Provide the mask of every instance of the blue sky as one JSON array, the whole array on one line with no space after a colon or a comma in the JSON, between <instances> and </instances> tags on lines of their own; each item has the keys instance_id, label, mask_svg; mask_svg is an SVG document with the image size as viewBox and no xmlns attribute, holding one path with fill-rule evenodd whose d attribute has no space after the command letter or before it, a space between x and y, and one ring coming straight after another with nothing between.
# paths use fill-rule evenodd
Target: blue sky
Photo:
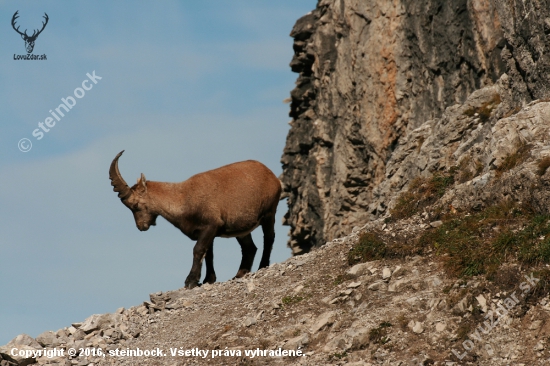
<instances>
[{"instance_id":1,"label":"blue sky","mask_svg":"<svg viewBox=\"0 0 550 366\"><path fill-rule=\"evenodd\" d=\"M44 331L62 328L96 313L114 312L120 306L138 305L153 292L181 288L190 269L193 243L162 218L148 232L137 231L130 211L120 203L108 180L108 166L118 151L127 150L120 161L120 171L130 185L143 173L151 180L179 182L196 173L241 160L256 159L270 167L278 176L281 172L280 159L288 130L288 104L284 104L297 77L288 66L293 53L289 34L295 21L315 7L316 0L241 1L83 2L43 2L0 1L0 111L1 117L0 155L0 346L22 332L34 337ZM60 104L93 72L101 78L76 103L39 141L32 133ZM234 238L215 240L215 266L219 282L234 277L240 262L240 248ZM41 25L45 11L50 21L36 40L33 54L48 56L46 61L14 60L14 55L26 55L24 40L11 27L11 18L19 10L18 26L29 34ZM272 262L284 260L291 255L286 245L288 229L280 224L287 204L280 202ZM256 271L262 247L262 235L259 229L253 235L259 250L254 266ZM31 151L19 151L18 142L25 137L32 142Z\"/></svg>"}]
</instances>

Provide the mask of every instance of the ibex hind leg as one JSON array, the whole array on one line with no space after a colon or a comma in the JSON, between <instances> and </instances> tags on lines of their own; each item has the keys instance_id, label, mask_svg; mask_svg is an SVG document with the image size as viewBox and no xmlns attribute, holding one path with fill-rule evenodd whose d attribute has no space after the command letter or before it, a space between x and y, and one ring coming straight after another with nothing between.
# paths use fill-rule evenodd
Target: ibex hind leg
<instances>
[{"instance_id":1,"label":"ibex hind leg","mask_svg":"<svg viewBox=\"0 0 550 366\"><path fill-rule=\"evenodd\" d=\"M275 237L274 225L275 225L275 214L268 216L264 217L261 224L264 235L264 246L261 260L260 262L259 269L269 266L270 262L270 257Z\"/></svg>"},{"instance_id":2,"label":"ibex hind leg","mask_svg":"<svg viewBox=\"0 0 550 366\"><path fill-rule=\"evenodd\" d=\"M203 283L207 283L212 284L216 282L216 276L214 268L213 260L214 256L213 251L213 244L207 251L205 259L206 269L206 274Z\"/></svg>"},{"instance_id":3,"label":"ibex hind leg","mask_svg":"<svg viewBox=\"0 0 550 366\"><path fill-rule=\"evenodd\" d=\"M242 237L237 237L237 241L238 241L241 247L242 253L242 260L238 271L235 278L239 278L242 277L251 271L257 248L253 241L250 233Z\"/></svg>"}]
</instances>

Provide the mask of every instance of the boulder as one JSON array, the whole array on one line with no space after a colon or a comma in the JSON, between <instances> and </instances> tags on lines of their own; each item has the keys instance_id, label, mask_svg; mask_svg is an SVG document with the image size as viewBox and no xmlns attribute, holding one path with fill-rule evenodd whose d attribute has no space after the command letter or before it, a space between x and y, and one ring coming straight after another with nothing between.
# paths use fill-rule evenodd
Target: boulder
<instances>
[{"instance_id":1,"label":"boulder","mask_svg":"<svg viewBox=\"0 0 550 366\"><path fill-rule=\"evenodd\" d=\"M36 337L36 340L41 346L46 347L56 347L61 344L60 343L55 333L51 331L47 331L42 333Z\"/></svg>"},{"instance_id":2,"label":"boulder","mask_svg":"<svg viewBox=\"0 0 550 366\"><path fill-rule=\"evenodd\" d=\"M307 334L303 334L299 336L298 336L287 341L283 347L284 349L291 350L296 350L303 347L309 343L309 337Z\"/></svg>"},{"instance_id":3,"label":"boulder","mask_svg":"<svg viewBox=\"0 0 550 366\"><path fill-rule=\"evenodd\" d=\"M24 366L36 363L35 352L42 349L40 346L37 348L23 344L10 344L11 342L8 345L0 347L0 357L6 360L14 363L19 366Z\"/></svg>"},{"instance_id":4,"label":"boulder","mask_svg":"<svg viewBox=\"0 0 550 366\"><path fill-rule=\"evenodd\" d=\"M119 323L121 318L121 314L112 314L95 314L87 318L82 324L79 328L81 330L88 334L95 330L106 329Z\"/></svg>"},{"instance_id":5,"label":"boulder","mask_svg":"<svg viewBox=\"0 0 550 366\"><path fill-rule=\"evenodd\" d=\"M321 330L323 328L328 325L331 325L334 321L336 316L336 312L334 311L329 311L322 314L318 317L316 322L312 328L311 327L311 332L314 334Z\"/></svg>"}]
</instances>

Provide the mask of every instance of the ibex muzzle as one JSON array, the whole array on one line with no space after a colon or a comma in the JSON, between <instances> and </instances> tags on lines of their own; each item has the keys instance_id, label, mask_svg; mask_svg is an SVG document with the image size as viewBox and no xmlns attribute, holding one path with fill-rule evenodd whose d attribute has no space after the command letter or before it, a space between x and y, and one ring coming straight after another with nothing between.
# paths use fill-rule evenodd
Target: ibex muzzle
<instances>
[{"instance_id":1,"label":"ibex muzzle","mask_svg":"<svg viewBox=\"0 0 550 366\"><path fill-rule=\"evenodd\" d=\"M250 160L236 163L195 175L185 181L178 183L170 183L147 181L143 173L134 186L129 187L121 176L118 167L118 161L124 150L115 157L110 166L109 175L112 184L123 204L132 210L138 230L145 231L156 224L156 218L160 215L179 229L191 239L196 241L193 252L193 264L184 286L191 289L199 284L202 260L206 259L206 274L203 283L213 283L216 279L213 263L213 241L215 237L236 237L242 249L242 260L236 277L241 277L250 272L257 249L252 240L251 233L256 227L261 226L264 234L264 247L259 269L268 266L275 235L274 226L276 209L281 195L281 185L279 180L269 169L259 162Z\"/></svg>"}]
</instances>

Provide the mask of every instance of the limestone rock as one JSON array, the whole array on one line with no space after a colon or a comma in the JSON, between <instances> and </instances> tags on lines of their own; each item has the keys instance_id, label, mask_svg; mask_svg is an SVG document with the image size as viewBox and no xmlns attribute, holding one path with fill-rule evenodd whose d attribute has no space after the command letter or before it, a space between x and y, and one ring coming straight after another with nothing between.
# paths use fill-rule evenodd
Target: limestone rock
<instances>
[{"instance_id":1,"label":"limestone rock","mask_svg":"<svg viewBox=\"0 0 550 366\"><path fill-rule=\"evenodd\" d=\"M60 343L58 340L57 336L54 332L50 331L48 331L42 333L36 337L36 340L41 346L46 347L57 347Z\"/></svg>"},{"instance_id":2,"label":"limestone rock","mask_svg":"<svg viewBox=\"0 0 550 366\"><path fill-rule=\"evenodd\" d=\"M348 270L347 271L348 274L355 276L361 276L367 273L368 273L368 269L372 266L368 263L360 263L355 265Z\"/></svg>"},{"instance_id":3,"label":"limestone rock","mask_svg":"<svg viewBox=\"0 0 550 366\"><path fill-rule=\"evenodd\" d=\"M482 294L481 294L477 296L476 299L478 302L483 312L486 313L487 311L487 302L485 298Z\"/></svg>"},{"instance_id":4,"label":"limestone rock","mask_svg":"<svg viewBox=\"0 0 550 366\"><path fill-rule=\"evenodd\" d=\"M257 322L256 318L252 317L247 317L244 322L244 324L246 327L250 327L252 325L256 324Z\"/></svg>"},{"instance_id":5,"label":"limestone rock","mask_svg":"<svg viewBox=\"0 0 550 366\"><path fill-rule=\"evenodd\" d=\"M388 286L387 285L384 281L376 281L368 286L367 288L370 290L375 291L381 290L382 291L386 290Z\"/></svg>"},{"instance_id":6,"label":"limestone rock","mask_svg":"<svg viewBox=\"0 0 550 366\"><path fill-rule=\"evenodd\" d=\"M302 335L298 336L287 341L284 346L283 348L285 349L292 350L296 350L303 347L309 343L309 337L306 333Z\"/></svg>"},{"instance_id":7,"label":"limestone rock","mask_svg":"<svg viewBox=\"0 0 550 366\"><path fill-rule=\"evenodd\" d=\"M384 267L382 273L382 279L387 282L391 277L392 273L390 269L388 267Z\"/></svg>"},{"instance_id":8,"label":"limestone rock","mask_svg":"<svg viewBox=\"0 0 550 366\"><path fill-rule=\"evenodd\" d=\"M34 351L35 352L42 349L40 346L36 348L28 345L22 344L8 344L8 345L0 347L0 357L6 360L14 363L19 366L26 366L32 364L36 362L36 358L32 356ZM12 355L12 350L16 347L16 353ZM28 353L29 356L27 356L27 351Z\"/></svg>"},{"instance_id":9,"label":"limestone rock","mask_svg":"<svg viewBox=\"0 0 550 366\"><path fill-rule=\"evenodd\" d=\"M514 45L504 61L500 56L516 21L523 22L522 16L538 12L522 8L521 1L513 0L513 6L503 0L495 0L498 5L486 2L440 2L433 0L390 2L379 0L368 2L357 0L343 2L331 0L319 2L315 10L298 20L291 33L294 40L294 56L290 64L292 71L299 73L295 88L291 93L290 115L292 120L282 158L283 170L281 178L290 208L284 222L291 227L290 246L296 254L309 251L312 246L319 246L386 212L387 202L375 199L377 194L387 194L373 191L386 176L392 176L398 166L388 160L395 149L401 146L402 138L426 121L441 117L447 107L463 102L475 89L494 83L509 68L515 67L513 57L523 60L522 69L516 72L519 80L531 66L525 60L538 58L525 43L528 37L513 37L514 43L524 47L525 58ZM547 91L549 85L531 76L532 82ZM544 16L535 16L539 28L544 28ZM541 36L538 40L542 51L549 48ZM397 191L403 187L396 175ZM425 164L422 159L417 159L418 166ZM501 16L506 16L508 21L501 23ZM538 61L539 66L546 65L547 61ZM537 96L545 93L538 89Z\"/></svg>"},{"instance_id":10,"label":"limestone rock","mask_svg":"<svg viewBox=\"0 0 550 366\"><path fill-rule=\"evenodd\" d=\"M423 332L424 331L423 324L420 322L416 321L413 327L412 326L412 331L415 333L419 334Z\"/></svg>"},{"instance_id":11,"label":"limestone rock","mask_svg":"<svg viewBox=\"0 0 550 366\"><path fill-rule=\"evenodd\" d=\"M33 338L26 334L20 334L11 340L8 344L9 345L24 345L32 347L36 349L40 349L42 346Z\"/></svg>"},{"instance_id":12,"label":"limestone rock","mask_svg":"<svg viewBox=\"0 0 550 366\"><path fill-rule=\"evenodd\" d=\"M85 333L89 333L95 330L103 329L107 329L109 326L114 325L120 320L120 314L94 314L85 320L79 328L81 330L85 332Z\"/></svg>"},{"instance_id":13,"label":"limestone rock","mask_svg":"<svg viewBox=\"0 0 550 366\"><path fill-rule=\"evenodd\" d=\"M336 312L334 311L329 311L320 315L311 329L311 332L314 334L321 330L323 328L328 325L331 325L334 321L336 316Z\"/></svg>"}]
</instances>

